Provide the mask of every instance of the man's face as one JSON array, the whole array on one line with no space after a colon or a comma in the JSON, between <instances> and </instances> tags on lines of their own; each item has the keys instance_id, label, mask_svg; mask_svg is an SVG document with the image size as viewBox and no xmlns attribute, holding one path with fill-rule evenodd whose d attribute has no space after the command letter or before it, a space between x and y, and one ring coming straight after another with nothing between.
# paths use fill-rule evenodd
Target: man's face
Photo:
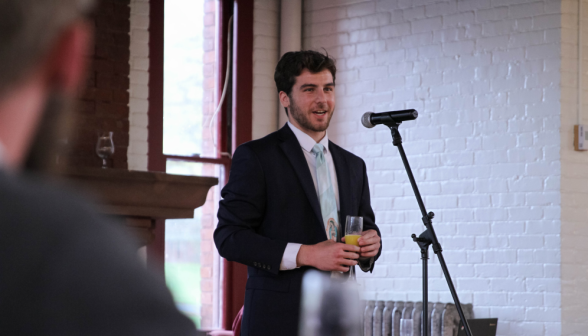
<instances>
[{"instance_id":1,"label":"man's face","mask_svg":"<svg viewBox=\"0 0 588 336\"><path fill-rule=\"evenodd\" d=\"M318 142L324 137L325 132L329 125L335 106L335 85L330 71L326 69L317 73L311 73L308 69L304 69L301 74L297 77L289 96L280 91L280 99L283 105L288 108L290 122L309 135Z\"/></svg>"}]
</instances>

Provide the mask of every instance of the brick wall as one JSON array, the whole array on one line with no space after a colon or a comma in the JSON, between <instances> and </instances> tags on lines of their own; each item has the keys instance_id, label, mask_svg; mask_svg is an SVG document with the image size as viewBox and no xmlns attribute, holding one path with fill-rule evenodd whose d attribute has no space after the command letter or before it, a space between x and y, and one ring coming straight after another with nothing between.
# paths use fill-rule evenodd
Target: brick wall
<instances>
[{"instance_id":1,"label":"brick wall","mask_svg":"<svg viewBox=\"0 0 588 336\"><path fill-rule=\"evenodd\" d=\"M397 150L391 143L390 132L382 126L369 130L362 127L359 120L363 112L415 108L421 113L417 121L403 123L401 130L405 148L428 210L436 212L435 228L445 250L444 255L462 301L474 303L476 317L499 317L498 335L557 335L561 334L560 223L560 99L561 2L557 1L476 0L464 1L415 1L307 0L304 11L304 48L324 49L337 58L337 108L329 133L334 141L363 158L367 164L373 204L383 236L384 252L373 274L360 277L368 299L421 300L419 249L410 239L410 234L423 232L420 214ZM446 302L452 301L437 260L434 256L430 264L430 300Z\"/></svg>"},{"instance_id":2,"label":"brick wall","mask_svg":"<svg viewBox=\"0 0 588 336\"><path fill-rule=\"evenodd\" d=\"M109 131L114 132L115 152L111 161L112 167L127 169L127 148L129 144L129 110L128 106L129 98L128 90L129 84L129 19L130 15L129 0L104 0L99 2L98 10L94 18L95 26L95 43L89 54L89 70L86 84L80 95L79 107L76 114L77 120L69 144L69 151L68 164L75 167L101 167L101 159L96 156L95 149L96 143L100 132Z\"/></svg>"},{"instance_id":3,"label":"brick wall","mask_svg":"<svg viewBox=\"0 0 588 336\"><path fill-rule=\"evenodd\" d=\"M202 207L201 232L201 249L200 253L201 271L201 288L202 295L201 318L201 328L213 328L220 326L219 313L220 300L219 293L219 283L220 279L219 272L220 257L214 247L213 234L217 224L216 214L220 193L217 186L211 189L208 194L206 203ZM205 125L203 129L203 155L213 157L217 154L212 151L214 147L209 129L210 120L215 110L218 97L215 98L216 79L215 75L216 57L215 43L216 39L215 29L216 21L216 11L215 0L206 0L204 4L205 15L204 22L204 49L205 53L204 60L204 89L203 110ZM222 177L224 173L218 166L208 164L203 166L203 175ZM220 178L219 185L225 185Z\"/></svg>"},{"instance_id":4,"label":"brick wall","mask_svg":"<svg viewBox=\"0 0 588 336\"><path fill-rule=\"evenodd\" d=\"M131 10L130 15L130 72L129 76L130 84L129 92L130 96L129 103L129 123L130 121L128 156L128 168L131 170L147 171L148 135L148 105L149 91L148 87L149 81L149 0L130 0L130 6Z\"/></svg>"},{"instance_id":5,"label":"brick wall","mask_svg":"<svg viewBox=\"0 0 588 336\"><path fill-rule=\"evenodd\" d=\"M279 32L280 0L255 0L254 5L254 27L253 70L254 77L253 86L253 103L252 110L253 116L252 135L252 139L258 139L276 130L283 125L278 125L278 98L275 85L273 78L275 67L279 58Z\"/></svg>"},{"instance_id":6,"label":"brick wall","mask_svg":"<svg viewBox=\"0 0 588 336\"><path fill-rule=\"evenodd\" d=\"M588 325L585 318L588 313L588 279L587 275L588 261L585 257L586 248L583 242L588 236L588 229L586 225L586 204L588 204L588 175L586 171L588 164L588 153L573 151L573 126L578 123L578 25L578 1L564 0L562 4L562 46L561 55L562 59L561 72L562 79L561 110L561 202L561 236L562 328L562 335L585 335ZM582 45L584 46L583 65L583 114L579 121L584 124L588 121L586 117L588 80L586 73L588 66L586 49L588 25L588 3L584 2L582 15L583 29Z\"/></svg>"}]
</instances>

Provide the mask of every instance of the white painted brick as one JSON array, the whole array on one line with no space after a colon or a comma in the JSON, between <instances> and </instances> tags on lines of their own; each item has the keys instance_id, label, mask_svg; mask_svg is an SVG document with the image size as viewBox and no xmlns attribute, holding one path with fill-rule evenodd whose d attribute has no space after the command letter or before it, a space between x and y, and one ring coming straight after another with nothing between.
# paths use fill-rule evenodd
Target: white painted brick
<instances>
[{"instance_id":1,"label":"white painted brick","mask_svg":"<svg viewBox=\"0 0 588 336\"><path fill-rule=\"evenodd\" d=\"M544 3L537 1L529 3L509 6L509 18L515 18L532 17L540 15L545 13L544 10Z\"/></svg>"},{"instance_id":2,"label":"white painted brick","mask_svg":"<svg viewBox=\"0 0 588 336\"><path fill-rule=\"evenodd\" d=\"M411 30L413 34L417 33L431 32L438 29L442 28L442 17L434 17L420 20L415 20L411 22Z\"/></svg>"},{"instance_id":3,"label":"white painted brick","mask_svg":"<svg viewBox=\"0 0 588 336\"><path fill-rule=\"evenodd\" d=\"M405 48L415 48L423 46L427 46L431 44L433 35L429 32L425 32L427 33L415 34L411 35L402 37L401 40L402 46ZM407 53L411 52L414 53L418 53L418 49L414 50L407 50Z\"/></svg>"},{"instance_id":4,"label":"white painted brick","mask_svg":"<svg viewBox=\"0 0 588 336\"><path fill-rule=\"evenodd\" d=\"M149 55L149 48L147 43L143 43L143 42L140 43L133 40L130 43L130 50L132 54L132 57L136 57L147 58Z\"/></svg>"},{"instance_id":5,"label":"white painted brick","mask_svg":"<svg viewBox=\"0 0 588 336\"><path fill-rule=\"evenodd\" d=\"M147 58L140 57L136 57L132 59L132 68L135 70L148 71L149 69L149 59Z\"/></svg>"},{"instance_id":6,"label":"white painted brick","mask_svg":"<svg viewBox=\"0 0 588 336\"><path fill-rule=\"evenodd\" d=\"M372 29L368 29L358 30L350 32L349 38L349 42L352 43L365 42L377 40L379 38L378 33L378 29L374 28L370 28Z\"/></svg>"},{"instance_id":7,"label":"white painted brick","mask_svg":"<svg viewBox=\"0 0 588 336\"><path fill-rule=\"evenodd\" d=\"M475 180L475 191L482 193L493 193L508 192L508 187L506 182L502 179L487 179L483 180Z\"/></svg>"},{"instance_id":8,"label":"white painted brick","mask_svg":"<svg viewBox=\"0 0 588 336\"><path fill-rule=\"evenodd\" d=\"M517 251L517 259L520 264L524 264L531 263L535 262L535 259L534 254L535 250L531 250L519 249Z\"/></svg>"},{"instance_id":9,"label":"white painted brick","mask_svg":"<svg viewBox=\"0 0 588 336\"><path fill-rule=\"evenodd\" d=\"M145 15L133 15L131 20L130 27L134 29L148 29L149 27L149 16Z\"/></svg>"},{"instance_id":10,"label":"white painted brick","mask_svg":"<svg viewBox=\"0 0 588 336\"><path fill-rule=\"evenodd\" d=\"M149 82L149 73L144 71L141 71L131 70L129 76L131 85L132 84L147 85Z\"/></svg>"},{"instance_id":11,"label":"white painted brick","mask_svg":"<svg viewBox=\"0 0 588 336\"><path fill-rule=\"evenodd\" d=\"M489 8L493 5L492 4L490 0L479 0L475 1L458 1L458 11L467 11L479 9L484 9Z\"/></svg>"},{"instance_id":12,"label":"white painted brick","mask_svg":"<svg viewBox=\"0 0 588 336\"><path fill-rule=\"evenodd\" d=\"M474 306L482 305L503 306L507 305L508 301L508 297L506 293L502 293L486 292L480 293L474 293Z\"/></svg>"},{"instance_id":13,"label":"white painted brick","mask_svg":"<svg viewBox=\"0 0 588 336\"><path fill-rule=\"evenodd\" d=\"M305 18L309 18L309 22L312 23L328 21L333 21L341 19L345 19L347 16L347 11L345 7L332 7L334 8L329 8L318 10L306 11L306 15Z\"/></svg>"},{"instance_id":14,"label":"white painted brick","mask_svg":"<svg viewBox=\"0 0 588 336\"><path fill-rule=\"evenodd\" d=\"M505 20L503 21L486 23L482 25L482 36L490 36L510 34L511 33L517 31L517 25L516 27L517 21L515 20Z\"/></svg>"},{"instance_id":15,"label":"white painted brick","mask_svg":"<svg viewBox=\"0 0 588 336\"><path fill-rule=\"evenodd\" d=\"M467 55L460 55L460 66L464 68L471 67L478 67L487 66L492 63L492 54L488 53L477 53L479 54Z\"/></svg>"},{"instance_id":16,"label":"white painted brick","mask_svg":"<svg viewBox=\"0 0 588 336\"><path fill-rule=\"evenodd\" d=\"M459 13L450 15L445 15L443 18L443 26L444 28L457 26L466 26L475 22L475 16L473 12L461 12L463 13Z\"/></svg>"},{"instance_id":17,"label":"white painted brick","mask_svg":"<svg viewBox=\"0 0 588 336\"><path fill-rule=\"evenodd\" d=\"M466 28L462 27L450 27L452 28L437 30L433 32L433 42L439 43L450 42L454 42L459 41L465 39L466 32Z\"/></svg>"},{"instance_id":18,"label":"white painted brick","mask_svg":"<svg viewBox=\"0 0 588 336\"><path fill-rule=\"evenodd\" d=\"M537 16L533 17L533 28L536 29L542 29L557 28L561 27L561 23L560 20L561 18L561 14L547 14L549 15L545 15Z\"/></svg>"},{"instance_id":19,"label":"white painted brick","mask_svg":"<svg viewBox=\"0 0 588 336\"><path fill-rule=\"evenodd\" d=\"M130 133L129 135L130 141L136 140L141 141L146 141L148 138L148 132L147 128L143 127L130 126Z\"/></svg>"},{"instance_id":20,"label":"white painted brick","mask_svg":"<svg viewBox=\"0 0 588 336\"><path fill-rule=\"evenodd\" d=\"M440 15L446 15L453 14L457 12L457 2L451 1L450 2L434 3L425 6L425 14L428 18L429 17Z\"/></svg>"},{"instance_id":21,"label":"white painted brick","mask_svg":"<svg viewBox=\"0 0 588 336\"><path fill-rule=\"evenodd\" d=\"M526 321L549 322L559 322L561 321L560 317L561 313L559 309L547 308L542 309L540 308L528 308L526 315Z\"/></svg>"},{"instance_id":22,"label":"white painted brick","mask_svg":"<svg viewBox=\"0 0 588 336\"><path fill-rule=\"evenodd\" d=\"M551 45L543 45L531 46L526 49L526 58L530 60L545 59L551 58L555 58L559 57L560 52L559 48L554 47L551 43Z\"/></svg>"},{"instance_id":23,"label":"white painted brick","mask_svg":"<svg viewBox=\"0 0 588 336\"><path fill-rule=\"evenodd\" d=\"M470 39L476 39L480 37L482 37L482 26L478 24L479 25L471 25L464 28L466 28L465 33L465 38Z\"/></svg>"},{"instance_id":24,"label":"white painted brick","mask_svg":"<svg viewBox=\"0 0 588 336\"><path fill-rule=\"evenodd\" d=\"M490 287L493 291L500 292L525 292L525 284L522 279L508 278L506 279L492 279L490 282ZM509 307L505 307L502 309L513 309ZM508 315L501 315L504 316L510 316ZM521 308L514 308L519 309Z\"/></svg>"},{"instance_id":25,"label":"white painted brick","mask_svg":"<svg viewBox=\"0 0 588 336\"><path fill-rule=\"evenodd\" d=\"M460 42L444 43L443 48L444 55L449 56L454 56L472 54L475 48L475 44L474 41L462 41Z\"/></svg>"},{"instance_id":26,"label":"white painted brick","mask_svg":"<svg viewBox=\"0 0 588 336\"><path fill-rule=\"evenodd\" d=\"M482 251L467 251L467 262L471 264L477 263L481 263L483 260L483 255Z\"/></svg>"},{"instance_id":27,"label":"white painted brick","mask_svg":"<svg viewBox=\"0 0 588 336\"><path fill-rule=\"evenodd\" d=\"M494 36L490 37L486 37L480 38L476 40L476 51L482 52L483 51L491 51L495 50L506 49L508 45L509 36Z\"/></svg>"},{"instance_id":28,"label":"white painted brick","mask_svg":"<svg viewBox=\"0 0 588 336\"><path fill-rule=\"evenodd\" d=\"M349 58L346 60L346 64L349 70L350 69L355 69L355 68L359 69L368 66L375 66L374 57L373 53L368 55L366 55L355 57Z\"/></svg>"},{"instance_id":29,"label":"white painted brick","mask_svg":"<svg viewBox=\"0 0 588 336\"><path fill-rule=\"evenodd\" d=\"M361 22L361 27L364 28L369 28L385 26L389 25L391 21L391 17L390 13L386 13L379 12L377 13L372 15L364 16L360 18Z\"/></svg>"},{"instance_id":30,"label":"white painted brick","mask_svg":"<svg viewBox=\"0 0 588 336\"><path fill-rule=\"evenodd\" d=\"M495 7L486 9L481 9L476 11L476 22L496 21L503 20L508 16L508 6L499 6Z\"/></svg>"},{"instance_id":31,"label":"white painted brick","mask_svg":"<svg viewBox=\"0 0 588 336\"><path fill-rule=\"evenodd\" d=\"M425 6L420 5L422 6L413 7L409 7L402 10L402 15L403 19L407 21L411 21L417 19L422 19L426 17L425 14Z\"/></svg>"},{"instance_id":32,"label":"white painted brick","mask_svg":"<svg viewBox=\"0 0 588 336\"><path fill-rule=\"evenodd\" d=\"M136 113L134 114L130 114L130 121L133 126L142 127L143 127L147 128L148 124L148 117L146 114L142 113Z\"/></svg>"},{"instance_id":33,"label":"white painted brick","mask_svg":"<svg viewBox=\"0 0 588 336\"><path fill-rule=\"evenodd\" d=\"M348 7L347 8L347 13L348 17L351 17L364 16L376 13L376 6L375 2L364 2L358 4L352 5Z\"/></svg>"},{"instance_id":34,"label":"white painted brick","mask_svg":"<svg viewBox=\"0 0 588 336\"><path fill-rule=\"evenodd\" d=\"M409 34L411 29L410 23L401 23L397 24L393 24L388 26L382 27L379 30L380 36L383 38L388 38L405 36Z\"/></svg>"},{"instance_id":35,"label":"white painted brick","mask_svg":"<svg viewBox=\"0 0 588 336\"><path fill-rule=\"evenodd\" d=\"M373 41L361 43L358 43L356 47L355 45L357 51L357 55L373 54L374 53L384 52L386 49L386 43L383 41L379 40L377 41Z\"/></svg>"}]
</instances>

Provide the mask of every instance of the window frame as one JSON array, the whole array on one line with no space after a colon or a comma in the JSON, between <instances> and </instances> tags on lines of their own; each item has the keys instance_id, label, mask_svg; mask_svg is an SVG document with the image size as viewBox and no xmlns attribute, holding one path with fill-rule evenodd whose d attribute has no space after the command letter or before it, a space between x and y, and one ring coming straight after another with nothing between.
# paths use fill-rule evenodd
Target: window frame
<instances>
[{"instance_id":1,"label":"window frame","mask_svg":"<svg viewBox=\"0 0 588 336\"><path fill-rule=\"evenodd\" d=\"M225 78L228 29L229 18L233 15L232 37L233 42L231 79L232 83L232 95L224 101L221 110L228 113L218 113L217 143L220 150L216 157L200 157L169 155L163 154L163 90L164 0L150 0L149 51L149 64L148 153L148 170L165 172L167 158L195 162L220 164L224 166L224 182L228 181L231 163L231 159L226 156L221 156L220 152L232 153L237 146L252 139L252 98L253 74L253 0L215 0L217 7L217 66L215 70L217 79L215 97L218 103ZM243 305L247 278L247 266L222 259L222 318L221 327L231 331L233 319ZM147 248L147 263L158 272L160 277L164 278L165 234L165 220L156 220L154 231L154 240Z\"/></svg>"}]
</instances>

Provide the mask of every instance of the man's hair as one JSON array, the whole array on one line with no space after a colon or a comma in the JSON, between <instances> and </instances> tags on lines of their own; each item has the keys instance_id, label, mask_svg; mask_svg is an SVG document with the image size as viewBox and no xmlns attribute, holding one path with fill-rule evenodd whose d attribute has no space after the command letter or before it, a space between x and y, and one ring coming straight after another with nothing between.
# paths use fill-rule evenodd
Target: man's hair
<instances>
[{"instance_id":1,"label":"man's hair","mask_svg":"<svg viewBox=\"0 0 588 336\"><path fill-rule=\"evenodd\" d=\"M46 53L64 28L77 19L89 13L94 8L94 0L0 0L0 96L6 93L7 89L23 78Z\"/></svg>"},{"instance_id":2,"label":"man's hair","mask_svg":"<svg viewBox=\"0 0 588 336\"><path fill-rule=\"evenodd\" d=\"M288 52L283 55L279 61L275 69L274 78L277 88L278 93L283 91L290 96L291 91L296 79L296 77L300 75L304 69L308 69L312 73L317 73L326 69L331 72L333 79L333 83L335 82L336 72L335 60L327 54L326 55L316 51L306 50L301 51Z\"/></svg>"}]
</instances>

